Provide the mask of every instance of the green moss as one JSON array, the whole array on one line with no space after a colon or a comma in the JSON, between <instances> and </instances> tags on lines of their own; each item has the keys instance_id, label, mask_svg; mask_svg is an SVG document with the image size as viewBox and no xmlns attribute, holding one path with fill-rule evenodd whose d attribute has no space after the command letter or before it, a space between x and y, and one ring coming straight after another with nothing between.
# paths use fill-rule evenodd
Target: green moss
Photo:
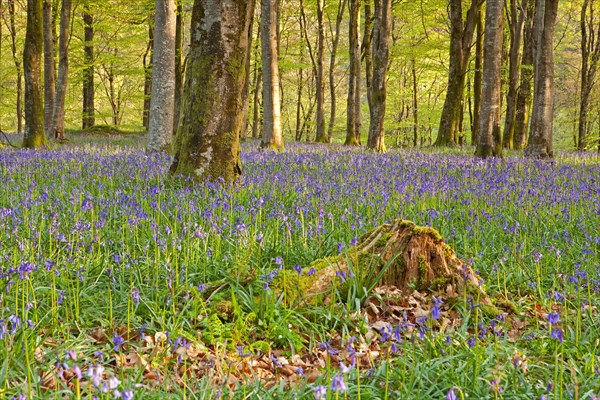
<instances>
[{"instance_id":1,"label":"green moss","mask_svg":"<svg viewBox=\"0 0 600 400\"><path fill-rule=\"evenodd\" d=\"M431 290L437 291L444 290L448 284L452 281L450 277L448 277L442 276L444 277L439 277L434 279L431 281L429 286Z\"/></svg>"},{"instance_id":2,"label":"green moss","mask_svg":"<svg viewBox=\"0 0 600 400\"><path fill-rule=\"evenodd\" d=\"M502 311L495 306L493 305L481 304L479 308L480 310L483 314L484 315L489 318L494 318L500 314L502 314Z\"/></svg>"},{"instance_id":3,"label":"green moss","mask_svg":"<svg viewBox=\"0 0 600 400\"><path fill-rule=\"evenodd\" d=\"M436 243L443 241L443 238L441 234L435 229L431 227L428 227L414 226L413 230L413 234L416 235L427 235L433 238Z\"/></svg>"}]
</instances>

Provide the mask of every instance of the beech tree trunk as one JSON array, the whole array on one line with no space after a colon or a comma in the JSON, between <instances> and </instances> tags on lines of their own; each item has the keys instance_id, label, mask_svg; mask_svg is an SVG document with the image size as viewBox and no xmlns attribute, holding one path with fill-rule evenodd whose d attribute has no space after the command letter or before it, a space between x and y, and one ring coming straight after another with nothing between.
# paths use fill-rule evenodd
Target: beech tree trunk
<instances>
[{"instance_id":1,"label":"beech tree trunk","mask_svg":"<svg viewBox=\"0 0 600 400\"><path fill-rule=\"evenodd\" d=\"M341 27L341 24L345 10L346 4L346 0L338 0L338 8L335 25L335 33L333 40L331 54L330 58L329 79L330 99L331 97L330 106L330 111L328 131L328 142L333 143L333 133L335 125L336 111L336 104L337 98L336 94L335 73L336 59Z\"/></svg>"},{"instance_id":2,"label":"beech tree trunk","mask_svg":"<svg viewBox=\"0 0 600 400\"><path fill-rule=\"evenodd\" d=\"M497 157L502 156L502 140L500 128L501 106L501 79L503 27L503 0L488 0L486 6L484 50L482 92L481 113L479 121L477 145L475 155L484 158L492 156Z\"/></svg>"},{"instance_id":3,"label":"beech tree trunk","mask_svg":"<svg viewBox=\"0 0 600 400\"><path fill-rule=\"evenodd\" d=\"M175 49L175 84L174 101L173 124L173 135L175 135L177 130L181 105L181 101L183 84L183 67L182 63L183 51L183 9L182 0L176 0L177 7L176 16Z\"/></svg>"},{"instance_id":4,"label":"beech tree trunk","mask_svg":"<svg viewBox=\"0 0 600 400\"><path fill-rule=\"evenodd\" d=\"M248 51L246 59L246 82L245 80L243 95L244 93L243 101L242 124L240 135L241 140L245 140L247 136L249 125L250 86L251 68L251 61L252 51ZM248 46L251 50L254 39L253 36L254 14L250 23L250 28L248 32Z\"/></svg>"},{"instance_id":5,"label":"beech tree trunk","mask_svg":"<svg viewBox=\"0 0 600 400\"><path fill-rule=\"evenodd\" d=\"M262 69L263 87L263 133L261 147L279 151L283 150L284 146L281 123L281 103L280 98L281 90L280 85L278 55L278 20L280 0L261 0L261 28Z\"/></svg>"},{"instance_id":6,"label":"beech tree trunk","mask_svg":"<svg viewBox=\"0 0 600 400\"><path fill-rule=\"evenodd\" d=\"M145 129L148 130L149 126L149 119L150 107L152 84L152 65L154 42L154 31L153 24L154 18L148 18L148 43L143 57L144 75L144 98L142 122Z\"/></svg>"},{"instance_id":7,"label":"beech tree trunk","mask_svg":"<svg viewBox=\"0 0 600 400\"><path fill-rule=\"evenodd\" d=\"M22 122L23 116L23 91L22 89L23 73L20 56L18 56L17 43L17 34L15 20L15 0L8 0L9 26L9 30L11 38L11 51L17 75L16 96L16 112L17 132L23 132L23 126Z\"/></svg>"},{"instance_id":8,"label":"beech tree trunk","mask_svg":"<svg viewBox=\"0 0 600 400\"><path fill-rule=\"evenodd\" d=\"M361 46L362 58L364 58L365 70L365 81L367 100L368 105L370 110L372 105L372 91L373 69L372 57L373 57L372 51L373 21L371 10L371 0L364 0L364 29L363 38Z\"/></svg>"},{"instance_id":9,"label":"beech tree trunk","mask_svg":"<svg viewBox=\"0 0 600 400\"><path fill-rule=\"evenodd\" d=\"M323 0L317 0L318 35L317 54L316 95L316 136L315 141L318 143L328 143L328 138L326 128L324 99L325 95L325 79L324 64L325 42L325 34L324 11L325 5Z\"/></svg>"},{"instance_id":10,"label":"beech tree trunk","mask_svg":"<svg viewBox=\"0 0 600 400\"><path fill-rule=\"evenodd\" d=\"M523 43L523 54L521 64L520 82L517 97L514 137L513 143L515 149L520 150L524 149L527 143L530 112L533 98L532 93L533 73L534 51L533 28L533 23L535 8L535 0L523 0L522 5L526 13L524 26Z\"/></svg>"},{"instance_id":11,"label":"beech tree trunk","mask_svg":"<svg viewBox=\"0 0 600 400\"><path fill-rule=\"evenodd\" d=\"M84 5L83 19L84 25L84 62L85 64L83 72L83 109L82 128L85 129L95 125L95 95L94 72L94 30L93 23L94 21L87 2L85 2Z\"/></svg>"},{"instance_id":12,"label":"beech tree trunk","mask_svg":"<svg viewBox=\"0 0 600 400\"><path fill-rule=\"evenodd\" d=\"M449 8L450 28L450 45L448 83L446 96L440 120L438 134L435 142L435 146L454 146L457 142L465 81L468 63L474 32L481 10L482 0L471 0L465 19L463 21L462 0L450 0Z\"/></svg>"},{"instance_id":13,"label":"beech tree trunk","mask_svg":"<svg viewBox=\"0 0 600 400\"><path fill-rule=\"evenodd\" d=\"M588 117L588 112L592 91L594 87L599 58L600 58L600 29L598 19L594 14L594 0L584 0L581 10L581 17L580 22L581 32L581 53L582 57L581 66L581 92L578 125L578 133L577 148L580 152L586 150L588 146L587 139L589 130Z\"/></svg>"},{"instance_id":14,"label":"beech tree trunk","mask_svg":"<svg viewBox=\"0 0 600 400\"><path fill-rule=\"evenodd\" d=\"M385 151L385 135L384 124L386 109L386 80L389 55L389 47L390 35L392 24L392 0L375 0L374 7L374 24L372 45L373 65L373 70L371 91L370 114L370 123L367 147L379 152Z\"/></svg>"},{"instance_id":15,"label":"beech tree trunk","mask_svg":"<svg viewBox=\"0 0 600 400\"><path fill-rule=\"evenodd\" d=\"M347 131L345 145L360 145L361 141L360 135L361 123L361 99L360 86L361 76L360 72L361 62L361 44L359 39L360 17L360 0L349 0L349 49L350 53L349 70L349 76L347 104Z\"/></svg>"},{"instance_id":16,"label":"beech tree trunk","mask_svg":"<svg viewBox=\"0 0 600 400\"><path fill-rule=\"evenodd\" d=\"M28 148L40 148L47 146L47 141L44 129L44 120L42 74L43 32L43 21L42 0L27 0L27 18L26 33L23 57L23 63L25 79L25 126L23 147Z\"/></svg>"},{"instance_id":17,"label":"beech tree trunk","mask_svg":"<svg viewBox=\"0 0 600 400\"><path fill-rule=\"evenodd\" d=\"M506 114L502 140L504 148L514 149L514 135L516 119L517 105L517 93L519 85L519 73L521 65L521 44L523 33L523 29L525 18L525 9L520 5L518 0L510 0L510 20L508 25L510 36L509 63L508 91L506 97Z\"/></svg>"},{"instance_id":18,"label":"beech tree trunk","mask_svg":"<svg viewBox=\"0 0 600 400\"><path fill-rule=\"evenodd\" d=\"M52 118L52 131L54 138L61 140L65 140L64 124L65 126L65 105L66 93L68 85L68 68L69 64L68 53L68 47L70 39L70 22L72 0L62 0L60 20L60 28L59 47L58 52L59 56L58 71L58 77L56 91L56 95L54 100Z\"/></svg>"},{"instance_id":19,"label":"beech tree trunk","mask_svg":"<svg viewBox=\"0 0 600 400\"><path fill-rule=\"evenodd\" d=\"M553 41L558 4L558 0L537 0L535 18L535 26L536 44L534 74L534 95L532 112L531 131L529 137L529 143L525 150L525 155L537 158L553 158L552 134L554 95L554 48Z\"/></svg>"},{"instance_id":20,"label":"beech tree trunk","mask_svg":"<svg viewBox=\"0 0 600 400\"><path fill-rule=\"evenodd\" d=\"M240 135L243 92L246 78L246 57L249 50L248 35L254 9L254 1L242 0L195 0L192 13L192 32L190 50L186 67L186 74L180 120L174 147L174 160L169 171L173 174L185 176L192 181L223 179L226 183L233 181L241 174L240 159Z\"/></svg>"},{"instance_id":21,"label":"beech tree trunk","mask_svg":"<svg viewBox=\"0 0 600 400\"><path fill-rule=\"evenodd\" d=\"M175 53L176 9L175 0L156 0L155 15L155 25L154 46L152 66L152 77L150 106L147 151L152 152L170 151L174 113L175 79Z\"/></svg>"},{"instance_id":22,"label":"beech tree trunk","mask_svg":"<svg viewBox=\"0 0 600 400\"><path fill-rule=\"evenodd\" d=\"M471 134L471 144L476 146L477 142L478 128L480 116L481 104L482 78L483 58L484 20L484 15L480 11L477 23L476 32L475 57L475 66L473 88L473 128Z\"/></svg>"},{"instance_id":23,"label":"beech tree trunk","mask_svg":"<svg viewBox=\"0 0 600 400\"><path fill-rule=\"evenodd\" d=\"M52 119L56 87L55 74L54 45L53 37L54 33L52 14L52 4L51 0L44 0L43 5L43 19L44 41L44 124L47 137L52 135Z\"/></svg>"}]
</instances>

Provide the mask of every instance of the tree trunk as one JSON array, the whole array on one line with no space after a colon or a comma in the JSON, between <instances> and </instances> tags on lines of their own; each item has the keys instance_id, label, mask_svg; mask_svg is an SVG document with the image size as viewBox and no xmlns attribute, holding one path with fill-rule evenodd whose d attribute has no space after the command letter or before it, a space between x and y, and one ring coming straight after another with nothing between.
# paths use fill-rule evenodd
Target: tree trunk
<instances>
[{"instance_id":1,"label":"tree trunk","mask_svg":"<svg viewBox=\"0 0 600 400\"><path fill-rule=\"evenodd\" d=\"M183 51L183 7L182 0L176 0L177 7L176 16L175 48L175 85L174 100L173 123L173 135L175 135L177 130L181 105L182 90L183 84L183 67L182 63Z\"/></svg>"},{"instance_id":2,"label":"tree trunk","mask_svg":"<svg viewBox=\"0 0 600 400\"><path fill-rule=\"evenodd\" d=\"M246 58L246 79L244 84L243 97L242 125L240 135L240 140L245 140L247 136L248 131L249 119L250 87L251 67L251 61L252 51L248 51ZM250 22L250 27L248 33L248 46L250 50L254 39L253 37L254 15L252 13L252 18ZM257 37L257 42L259 39Z\"/></svg>"},{"instance_id":3,"label":"tree trunk","mask_svg":"<svg viewBox=\"0 0 600 400\"><path fill-rule=\"evenodd\" d=\"M155 15L155 25L154 47L152 65L152 78L148 134L147 152L161 152L170 150L172 134L174 111L175 81L175 54L176 8L175 0L156 0Z\"/></svg>"},{"instance_id":4,"label":"tree trunk","mask_svg":"<svg viewBox=\"0 0 600 400\"><path fill-rule=\"evenodd\" d=\"M252 138L257 139L260 137L261 129L261 109L260 100L262 77L261 65L261 61L259 61L260 56L258 51L258 47L260 42L259 38L257 38L254 51L255 56L254 81L253 108ZM258 36L260 37L260 26L259 28Z\"/></svg>"},{"instance_id":5,"label":"tree trunk","mask_svg":"<svg viewBox=\"0 0 600 400\"><path fill-rule=\"evenodd\" d=\"M529 138L529 143L525 150L525 154L530 157L541 158L553 158L552 134L554 93L554 52L553 41L558 4L558 0L537 0L535 23L536 45L534 75L534 95L532 113L531 130Z\"/></svg>"},{"instance_id":6,"label":"tree trunk","mask_svg":"<svg viewBox=\"0 0 600 400\"><path fill-rule=\"evenodd\" d=\"M503 40L503 0L488 0L486 5L485 28L483 71L481 113L479 122L477 146L475 154L483 159L491 156L498 157L502 156L502 139L500 129L501 105L501 75Z\"/></svg>"},{"instance_id":7,"label":"tree trunk","mask_svg":"<svg viewBox=\"0 0 600 400\"><path fill-rule=\"evenodd\" d=\"M154 31L153 24L154 18L148 18L148 43L143 57L144 75L144 92L143 115L142 121L145 129L148 130L151 95L152 85L152 65L154 42Z\"/></svg>"},{"instance_id":8,"label":"tree trunk","mask_svg":"<svg viewBox=\"0 0 600 400\"><path fill-rule=\"evenodd\" d=\"M460 115L469 56L474 32L479 17L482 1L478 0L472 0L471 5L463 22L462 0L450 0L449 10L450 26L451 33L450 42L448 85L445 101L440 120L438 135L435 142L435 146L455 146L459 127Z\"/></svg>"},{"instance_id":9,"label":"tree trunk","mask_svg":"<svg viewBox=\"0 0 600 400\"><path fill-rule=\"evenodd\" d=\"M94 21L87 2L85 2L84 5L83 19L84 25L84 56L83 83L83 111L82 128L85 129L89 128L95 125L95 95L94 72L94 29L93 25Z\"/></svg>"},{"instance_id":10,"label":"tree trunk","mask_svg":"<svg viewBox=\"0 0 600 400\"><path fill-rule=\"evenodd\" d=\"M416 61L413 57L411 60L411 67L413 83L412 109L413 113L413 146L417 148L418 142L418 87L416 69Z\"/></svg>"},{"instance_id":11,"label":"tree trunk","mask_svg":"<svg viewBox=\"0 0 600 400\"><path fill-rule=\"evenodd\" d=\"M17 132L23 132L23 126L22 122L23 112L23 105L22 74L21 60L18 54L17 45L17 34L15 20L15 0L8 0L9 24L9 30L11 37L11 51L17 75L16 108Z\"/></svg>"},{"instance_id":12,"label":"tree trunk","mask_svg":"<svg viewBox=\"0 0 600 400\"><path fill-rule=\"evenodd\" d=\"M194 27L191 39L190 52L186 68L186 75L180 120L174 147L174 160L170 169L172 174L185 176L193 181L223 179L227 182L233 181L241 174L239 133L241 128L242 102L246 71L246 56L249 49L248 36L255 2L246 0L195 0L193 8L191 26Z\"/></svg>"},{"instance_id":13,"label":"tree trunk","mask_svg":"<svg viewBox=\"0 0 600 400\"><path fill-rule=\"evenodd\" d=\"M281 151L284 147L281 123L280 80L279 76L278 49L278 33L277 31L280 0L261 0L261 38L262 60L263 96L263 133L261 147Z\"/></svg>"},{"instance_id":14,"label":"tree trunk","mask_svg":"<svg viewBox=\"0 0 600 400\"><path fill-rule=\"evenodd\" d=\"M325 42L324 6L324 0L317 0L318 35L317 56L316 93L316 136L315 141L318 143L327 143L328 139L326 130L325 111L324 97L325 93L325 79L324 64Z\"/></svg>"},{"instance_id":15,"label":"tree trunk","mask_svg":"<svg viewBox=\"0 0 600 400\"><path fill-rule=\"evenodd\" d=\"M581 30L581 51L582 55L581 74L581 93L578 124L578 131L577 150L582 151L587 150L587 138L589 129L588 122L588 111L590 99L595 82L595 77L597 70L600 53L600 27L598 27L598 20L594 16L594 1L584 0L581 11L581 18L580 22Z\"/></svg>"},{"instance_id":16,"label":"tree trunk","mask_svg":"<svg viewBox=\"0 0 600 400\"><path fill-rule=\"evenodd\" d=\"M30 148L38 148L47 146L47 141L44 129L44 120L42 74L43 32L43 21L42 0L27 0L27 18L26 33L23 57L23 63L25 79L25 126L23 147Z\"/></svg>"},{"instance_id":17,"label":"tree trunk","mask_svg":"<svg viewBox=\"0 0 600 400\"><path fill-rule=\"evenodd\" d=\"M520 150L524 149L527 143L529 119L532 102L533 63L534 48L533 31L533 23L535 7L535 0L523 0L522 5L526 12L523 39L523 52L519 87L517 95L514 135L513 145L515 149Z\"/></svg>"},{"instance_id":18,"label":"tree trunk","mask_svg":"<svg viewBox=\"0 0 600 400\"><path fill-rule=\"evenodd\" d=\"M56 93L54 101L52 119L52 131L54 138L61 140L65 140L64 124L65 126L65 103L68 80L68 47L70 39L71 8L72 0L62 0L60 20L60 28L59 47L58 51L59 55L58 74Z\"/></svg>"},{"instance_id":19,"label":"tree trunk","mask_svg":"<svg viewBox=\"0 0 600 400\"><path fill-rule=\"evenodd\" d=\"M514 149L514 135L516 119L517 105L517 95L519 84L519 74L521 63L521 44L523 32L523 27L525 19L525 10L518 5L518 0L510 0L510 19L509 28L510 36L509 67L508 90L506 97L506 114L503 135L503 148Z\"/></svg>"},{"instance_id":20,"label":"tree trunk","mask_svg":"<svg viewBox=\"0 0 600 400\"><path fill-rule=\"evenodd\" d=\"M480 117L481 103L482 79L483 57L484 22L484 16L482 12L480 12L478 18L476 30L475 62L475 66L473 88L473 127L471 135L471 144L475 146L477 145L478 126Z\"/></svg>"},{"instance_id":21,"label":"tree trunk","mask_svg":"<svg viewBox=\"0 0 600 400\"><path fill-rule=\"evenodd\" d=\"M330 106L330 111L328 131L328 142L333 143L333 133L335 125L336 111L336 100L337 102L335 79L335 70L337 51L339 43L340 31L341 25L346 5L346 0L339 0L335 26L335 34L333 40L330 60L329 79L330 99L331 97Z\"/></svg>"},{"instance_id":22,"label":"tree trunk","mask_svg":"<svg viewBox=\"0 0 600 400\"><path fill-rule=\"evenodd\" d=\"M372 47L373 63L373 76L371 90L370 123L367 147L379 152L385 151L385 137L384 124L386 108L386 80L389 55L389 46L392 16L392 0L375 0L374 7L374 23Z\"/></svg>"},{"instance_id":23,"label":"tree trunk","mask_svg":"<svg viewBox=\"0 0 600 400\"><path fill-rule=\"evenodd\" d=\"M373 76L372 47L373 25L371 9L371 0L364 0L364 30L363 39L361 47L362 55L365 62L365 81L367 101L370 110L372 106L372 84Z\"/></svg>"},{"instance_id":24,"label":"tree trunk","mask_svg":"<svg viewBox=\"0 0 600 400\"><path fill-rule=\"evenodd\" d=\"M44 41L44 124L47 137L52 135L52 118L56 88L55 75L54 45L53 38L54 31L52 17L52 4L51 0L44 0L43 5L43 19Z\"/></svg>"},{"instance_id":25,"label":"tree trunk","mask_svg":"<svg viewBox=\"0 0 600 400\"><path fill-rule=\"evenodd\" d=\"M302 124L301 119L301 114L303 105L302 100L304 85L303 62L304 64L304 45L300 46L298 76L298 80L296 98L296 110L295 133L295 140L299 142L302 138L303 133L301 129ZM303 17L299 19L301 28L300 33L300 41L302 42L304 39L304 35L305 31L302 28L304 26L303 21Z\"/></svg>"},{"instance_id":26,"label":"tree trunk","mask_svg":"<svg viewBox=\"0 0 600 400\"><path fill-rule=\"evenodd\" d=\"M360 73L361 55L361 46L359 38L360 18L360 0L349 0L349 13L350 17L349 26L349 49L350 53L349 72L348 94L347 101L347 131L345 145L360 145L361 141L360 133L361 125L361 100L360 85L361 77Z\"/></svg>"}]
</instances>

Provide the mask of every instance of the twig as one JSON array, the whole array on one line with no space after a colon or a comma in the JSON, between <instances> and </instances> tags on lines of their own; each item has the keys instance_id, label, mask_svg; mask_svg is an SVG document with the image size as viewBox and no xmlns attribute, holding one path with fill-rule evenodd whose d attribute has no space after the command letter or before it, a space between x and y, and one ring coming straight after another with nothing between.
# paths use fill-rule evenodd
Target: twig
<instances>
[{"instance_id":1,"label":"twig","mask_svg":"<svg viewBox=\"0 0 600 400\"><path fill-rule=\"evenodd\" d=\"M7 142L10 147L17 149L18 147L12 144L12 143L5 132L1 130L0 129L0 133L3 135Z\"/></svg>"}]
</instances>

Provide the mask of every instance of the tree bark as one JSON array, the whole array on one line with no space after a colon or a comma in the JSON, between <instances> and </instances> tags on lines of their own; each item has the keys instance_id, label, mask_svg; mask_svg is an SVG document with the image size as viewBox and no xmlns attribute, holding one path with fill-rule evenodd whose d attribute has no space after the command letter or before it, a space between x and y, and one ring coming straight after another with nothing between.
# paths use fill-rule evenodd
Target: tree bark
<instances>
[{"instance_id":1,"label":"tree bark","mask_svg":"<svg viewBox=\"0 0 600 400\"><path fill-rule=\"evenodd\" d=\"M335 79L335 71L337 51L339 43L341 25L346 5L346 0L339 0L335 26L335 33L333 40L330 61L329 75L330 103L330 111L328 131L328 142L333 143L333 133L335 125L336 111L336 100L337 102Z\"/></svg>"},{"instance_id":2,"label":"tree bark","mask_svg":"<svg viewBox=\"0 0 600 400\"><path fill-rule=\"evenodd\" d=\"M535 8L535 0L523 0L522 5L526 12L523 39L523 54L521 64L521 70L519 87L517 95L514 135L513 145L515 149L520 150L524 149L527 143L529 119L532 102L533 67L534 59L533 23Z\"/></svg>"},{"instance_id":3,"label":"tree bark","mask_svg":"<svg viewBox=\"0 0 600 400\"><path fill-rule=\"evenodd\" d=\"M531 130L529 138L529 143L525 150L525 155L537 158L553 158L552 134L554 93L554 52L553 41L558 4L558 0L537 0L535 19L536 44L534 74L534 95L532 113Z\"/></svg>"},{"instance_id":4,"label":"tree bark","mask_svg":"<svg viewBox=\"0 0 600 400\"><path fill-rule=\"evenodd\" d=\"M241 174L240 159L240 139L242 102L246 71L246 55L249 50L248 35L255 2L246 0L195 0L193 8L191 26L193 26L190 49L186 69L186 75L180 121L174 146L175 154L170 170L172 174L185 176L192 181L223 179L226 183L233 181Z\"/></svg>"},{"instance_id":5,"label":"tree bark","mask_svg":"<svg viewBox=\"0 0 600 400\"><path fill-rule=\"evenodd\" d=\"M328 143L328 138L326 129L325 112L325 106L324 102L325 94L325 79L324 64L325 40L324 8L325 8L324 0L317 0L318 37L317 52L316 96L316 136L315 141L318 143Z\"/></svg>"},{"instance_id":6,"label":"tree bark","mask_svg":"<svg viewBox=\"0 0 600 400\"><path fill-rule=\"evenodd\" d=\"M448 83L445 101L442 111L437 138L435 142L435 146L451 146L456 145L457 133L459 129L460 114L469 56L474 32L481 10L482 0L472 0L465 19L463 21L462 0L450 0L449 9L450 27L451 31L449 61Z\"/></svg>"},{"instance_id":7,"label":"tree bark","mask_svg":"<svg viewBox=\"0 0 600 400\"><path fill-rule=\"evenodd\" d=\"M55 73L54 46L53 37L54 31L52 15L52 4L51 0L44 0L43 5L43 19L44 41L44 124L47 137L52 135L52 118L56 88Z\"/></svg>"},{"instance_id":8,"label":"tree bark","mask_svg":"<svg viewBox=\"0 0 600 400\"><path fill-rule=\"evenodd\" d=\"M347 101L347 131L345 145L361 145L360 131L361 127L361 99L360 86L361 76L360 72L361 62L361 44L359 39L360 17L360 0L349 0L349 49L350 53L349 72L348 94Z\"/></svg>"},{"instance_id":9,"label":"tree bark","mask_svg":"<svg viewBox=\"0 0 600 400\"><path fill-rule=\"evenodd\" d=\"M242 125L240 135L241 140L245 140L248 132L249 118L250 92L251 62L252 51L248 51L246 57L246 79L244 85L243 98ZM248 46L251 50L254 39L253 36L254 14L252 14L252 18L250 22L250 27L248 33ZM257 42L259 39L257 37Z\"/></svg>"},{"instance_id":10,"label":"tree bark","mask_svg":"<svg viewBox=\"0 0 600 400\"><path fill-rule=\"evenodd\" d=\"M416 62L415 58L411 58L411 68L413 83L412 109L413 115L413 146L416 147L418 146L418 86L416 68Z\"/></svg>"},{"instance_id":11,"label":"tree bark","mask_svg":"<svg viewBox=\"0 0 600 400\"><path fill-rule=\"evenodd\" d=\"M154 31L153 24L154 18L148 18L148 43L143 57L144 75L144 96L143 111L142 122L145 129L148 130L149 126L149 119L152 83L152 65L154 42Z\"/></svg>"},{"instance_id":12,"label":"tree bark","mask_svg":"<svg viewBox=\"0 0 600 400\"><path fill-rule=\"evenodd\" d=\"M280 85L278 55L279 55L278 42L277 21L279 12L280 0L261 0L261 38L262 60L263 96L263 133L261 147L281 151L284 147L281 123L281 118Z\"/></svg>"},{"instance_id":13,"label":"tree bark","mask_svg":"<svg viewBox=\"0 0 600 400\"><path fill-rule=\"evenodd\" d=\"M174 102L173 125L173 135L175 135L177 130L181 105L181 101L183 84L183 67L182 63L183 53L183 7L182 0L176 0L177 7L176 16L175 48L175 87Z\"/></svg>"},{"instance_id":14,"label":"tree bark","mask_svg":"<svg viewBox=\"0 0 600 400\"><path fill-rule=\"evenodd\" d=\"M373 63L373 70L371 91L370 122L369 133L367 147L379 152L385 151L385 135L384 124L386 108L386 82L389 53L389 45L392 22L392 0L375 0L374 5L374 23L372 47Z\"/></svg>"},{"instance_id":15,"label":"tree bark","mask_svg":"<svg viewBox=\"0 0 600 400\"><path fill-rule=\"evenodd\" d=\"M508 24L510 36L509 65L508 91L506 97L506 114L503 135L503 148L514 149L514 135L516 119L517 105L517 95L519 84L519 75L521 63L521 44L523 33L523 29L525 18L525 11L523 7L518 5L519 0L510 0L510 23Z\"/></svg>"},{"instance_id":16,"label":"tree bark","mask_svg":"<svg viewBox=\"0 0 600 400\"><path fill-rule=\"evenodd\" d=\"M54 138L61 140L65 140L64 124L65 126L65 103L68 80L68 69L69 65L68 52L68 47L70 39L71 8L72 0L62 0L60 20L60 26L59 49L58 77L55 97L53 106L52 123L52 131Z\"/></svg>"},{"instance_id":17,"label":"tree bark","mask_svg":"<svg viewBox=\"0 0 600 400\"><path fill-rule=\"evenodd\" d=\"M600 54L600 27L598 27L598 20L594 15L594 0L584 0L581 11L581 17L580 21L581 31L581 52L582 56L581 67L581 92L578 125L578 133L577 148L580 152L586 150L588 145L587 140L589 128L588 119L588 112L592 91L595 85L595 80Z\"/></svg>"},{"instance_id":18,"label":"tree bark","mask_svg":"<svg viewBox=\"0 0 600 400\"><path fill-rule=\"evenodd\" d=\"M371 0L364 0L364 29L363 40L361 45L362 57L364 58L365 68L365 81L367 100L368 105L370 110L372 105L372 91L373 69L372 39L373 35L373 17L371 11Z\"/></svg>"},{"instance_id":19,"label":"tree bark","mask_svg":"<svg viewBox=\"0 0 600 400\"><path fill-rule=\"evenodd\" d=\"M253 105L252 138L257 139L260 137L261 129L261 112L260 95L262 91L261 87L262 81L261 61L259 61L260 55L259 51L260 37L260 26L259 24L258 32L258 36L254 46L254 82Z\"/></svg>"},{"instance_id":20,"label":"tree bark","mask_svg":"<svg viewBox=\"0 0 600 400\"><path fill-rule=\"evenodd\" d=\"M83 71L83 109L82 128L84 129L89 128L95 125L95 98L94 69L94 28L93 26L94 20L89 8L88 2L84 2L83 23L84 21L84 63L85 63Z\"/></svg>"},{"instance_id":21,"label":"tree bark","mask_svg":"<svg viewBox=\"0 0 600 400\"><path fill-rule=\"evenodd\" d=\"M155 15L155 27L151 92L149 120L147 152L161 152L170 150L171 143L174 113L175 79L175 55L176 7L175 0L156 0Z\"/></svg>"},{"instance_id":22,"label":"tree bark","mask_svg":"<svg viewBox=\"0 0 600 400\"><path fill-rule=\"evenodd\" d=\"M471 144L477 146L477 141L478 127L479 123L481 106L482 77L483 59L484 20L484 16L482 12L480 12L478 18L476 30L475 61L475 66L473 88L473 127L471 135Z\"/></svg>"},{"instance_id":23,"label":"tree bark","mask_svg":"<svg viewBox=\"0 0 600 400\"><path fill-rule=\"evenodd\" d=\"M477 146L475 154L482 158L502 156L502 140L500 128L501 106L501 79L503 28L503 0L488 0L486 5L485 28L483 71L481 113L479 122Z\"/></svg>"},{"instance_id":24,"label":"tree bark","mask_svg":"<svg viewBox=\"0 0 600 400\"><path fill-rule=\"evenodd\" d=\"M23 147L28 148L39 148L47 146L47 141L44 129L44 120L42 74L43 32L43 21L42 0L27 0L27 18L26 33L23 57L23 63L25 79L25 126Z\"/></svg>"},{"instance_id":25,"label":"tree bark","mask_svg":"<svg viewBox=\"0 0 600 400\"><path fill-rule=\"evenodd\" d=\"M23 116L23 92L22 88L23 74L21 60L18 55L17 44L17 34L15 20L15 0L8 0L9 24L9 30L11 38L11 51L17 75L16 96L16 112L17 132L23 132L23 126L22 122Z\"/></svg>"}]
</instances>

